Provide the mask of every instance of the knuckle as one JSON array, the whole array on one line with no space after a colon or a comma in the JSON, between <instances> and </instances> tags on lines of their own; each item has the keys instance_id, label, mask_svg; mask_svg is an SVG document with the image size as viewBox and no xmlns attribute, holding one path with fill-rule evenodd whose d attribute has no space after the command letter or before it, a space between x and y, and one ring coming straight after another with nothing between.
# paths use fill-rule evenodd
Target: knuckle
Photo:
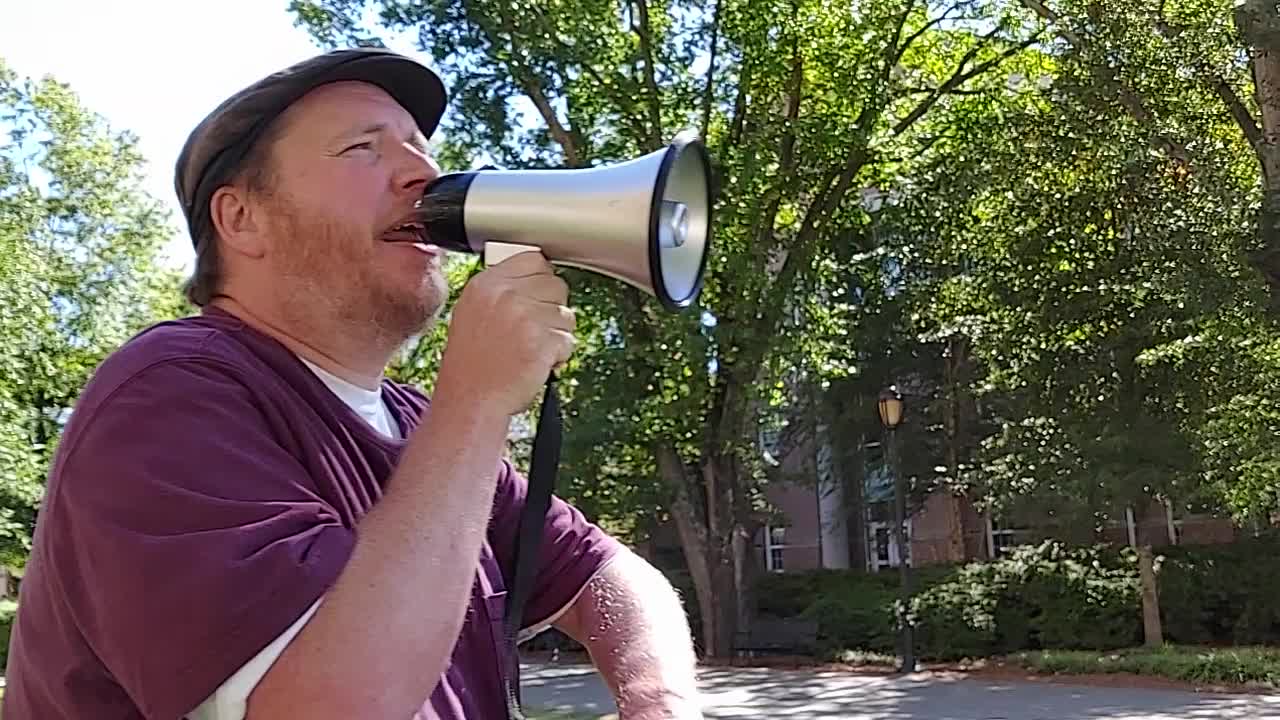
<instances>
[{"instance_id":1,"label":"knuckle","mask_svg":"<svg viewBox=\"0 0 1280 720\"><path fill-rule=\"evenodd\" d=\"M493 289L492 295L495 303L500 307L513 307L519 310L522 304L518 302L519 298L518 294L510 284L502 283Z\"/></svg>"}]
</instances>

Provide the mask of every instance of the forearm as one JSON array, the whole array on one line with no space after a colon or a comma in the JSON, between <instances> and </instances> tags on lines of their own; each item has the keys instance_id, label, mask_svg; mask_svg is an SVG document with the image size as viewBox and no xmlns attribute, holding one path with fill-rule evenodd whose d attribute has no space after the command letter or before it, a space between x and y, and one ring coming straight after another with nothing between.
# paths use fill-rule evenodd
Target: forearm
<instances>
[{"instance_id":1,"label":"forearm","mask_svg":"<svg viewBox=\"0 0 1280 720\"><path fill-rule=\"evenodd\" d=\"M426 421L411 437L379 503L363 518L350 560L313 617L284 652L250 697L250 719L261 720L290 717L325 718L408 718L422 705L445 668L464 619L482 541L488 524L499 461L507 433L509 416L472 406L468 398L441 389Z\"/></svg>"},{"instance_id":2,"label":"forearm","mask_svg":"<svg viewBox=\"0 0 1280 720\"><path fill-rule=\"evenodd\" d=\"M625 551L595 577L556 625L588 649L594 663L616 698L621 720L686 720L701 717L694 674L696 661L685 613L677 595L663 575L640 557Z\"/></svg>"}]
</instances>

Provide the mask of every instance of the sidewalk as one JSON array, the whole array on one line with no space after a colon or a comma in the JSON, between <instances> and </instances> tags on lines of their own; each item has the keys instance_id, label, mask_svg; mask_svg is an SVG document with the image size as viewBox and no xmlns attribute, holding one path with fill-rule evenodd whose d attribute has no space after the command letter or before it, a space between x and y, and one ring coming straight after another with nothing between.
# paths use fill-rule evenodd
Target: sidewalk
<instances>
[{"instance_id":1,"label":"sidewalk","mask_svg":"<svg viewBox=\"0 0 1280 720\"><path fill-rule=\"evenodd\" d=\"M1052 720L1280 720L1280 694L1269 696L1236 694L1220 695L1183 691L1084 686L1042 681L996 681L947 675L919 674L911 677L761 668L704 668L699 674L707 718L787 718L791 720ZM530 665L523 669L524 703L531 708L569 710L599 717L617 712L612 697L594 669L585 665Z\"/></svg>"}]
</instances>

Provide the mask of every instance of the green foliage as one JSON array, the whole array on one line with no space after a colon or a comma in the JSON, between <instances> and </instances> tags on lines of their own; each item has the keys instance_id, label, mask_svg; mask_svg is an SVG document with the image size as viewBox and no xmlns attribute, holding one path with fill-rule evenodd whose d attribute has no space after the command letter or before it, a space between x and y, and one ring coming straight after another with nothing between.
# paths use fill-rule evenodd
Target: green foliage
<instances>
[{"instance_id":1,"label":"green foliage","mask_svg":"<svg viewBox=\"0 0 1280 720\"><path fill-rule=\"evenodd\" d=\"M895 382L909 393L903 460L915 499L939 485L967 493L998 514L1048 516L1086 531L1120 508L1158 497L1183 508L1226 507L1241 519L1273 509L1279 490L1280 355L1266 285L1252 267L1262 183L1246 117L1258 112L1243 48L1224 0L1100 4L1075 0L1047 3L968 1L942 5L882 0L847 7L807 1L719 0L712 5L584 0L523 4L482 1L294 0L295 17L321 44L378 44L385 33L409 33L448 77L455 103L444 131L454 162L486 156L508 166L591 166L654 151L678 129L696 126L710 142L720 188L714 254L699 309L669 318L633 290L570 272L584 330L582 360L567 373L566 492L639 538L677 507L710 544L709 566L725 568L728 538L755 529L766 511L759 428L829 420L846 469L864 460L862 443L878 436L873 400L879 388ZM1051 606L1088 589L1022 579L1036 603ZM988 641L1008 645L1062 635L1063 629L1045 621ZM957 613L957 628L975 611L938 599L937 613ZM1100 646L1121 633L1107 618L1095 618Z\"/></svg>"},{"instance_id":2,"label":"green foliage","mask_svg":"<svg viewBox=\"0 0 1280 720\"><path fill-rule=\"evenodd\" d=\"M918 620L917 639L925 656L947 659L1002 654L1033 647L1107 649L1127 646L1139 639L1140 620L1136 554L1099 547L1068 550L1059 543L1047 542L1040 545L1019 548L997 562L967 565L952 579L920 594L912 609Z\"/></svg>"},{"instance_id":3,"label":"green foliage","mask_svg":"<svg viewBox=\"0 0 1280 720\"><path fill-rule=\"evenodd\" d=\"M7 668L8 653L13 622L18 606L15 600L0 600L0 668Z\"/></svg>"},{"instance_id":4,"label":"green foliage","mask_svg":"<svg viewBox=\"0 0 1280 720\"><path fill-rule=\"evenodd\" d=\"M896 640L895 602L900 598L897 573L861 573L821 570L817 571L765 575L759 580L757 607L762 616L787 618L798 617L817 622L819 627L819 651L832 658L849 649L893 652ZM913 582L917 590L926 590L950 578L955 570L945 567L929 567L916 571Z\"/></svg>"},{"instance_id":5,"label":"green foliage","mask_svg":"<svg viewBox=\"0 0 1280 720\"><path fill-rule=\"evenodd\" d=\"M772 415L801 413L793 392L853 372L851 306L842 295L854 258L877 248L860 201L864 187L892 183L944 133L953 115L980 112L1005 86L995 69L1018 66L1032 33L1002 3L966 0L949 9L891 0L862 3L853 9L813 0L720 0L712 6L679 0L664 3L567 0L546 4L445 0L416 4L358 0L295 0L290 9L321 44L376 44L387 33L409 33L449 79L454 104L443 133L459 146L508 166L592 166L661 149L679 129L697 128L711 148L719 191L712 259L698 307L678 316L663 313L635 290L579 273L570 273L584 329L583 363L565 377L575 383L567 411L566 477L585 502L600 498L647 526L666 517L659 507L681 508L688 552L707 554L705 566L732 582L731 537L756 529L766 509L761 490L767 478L758 441L760 425ZM735 616L723 591L713 598L709 578L697 577L703 602L725 600L722 628Z\"/></svg>"},{"instance_id":6,"label":"green foliage","mask_svg":"<svg viewBox=\"0 0 1280 720\"><path fill-rule=\"evenodd\" d=\"M1280 608L1275 600L1280 594L1280 535L1273 533L1219 546L1180 546L1160 549L1159 588L1164 634L1169 642L1184 644L1280 645Z\"/></svg>"},{"instance_id":7,"label":"green foliage","mask_svg":"<svg viewBox=\"0 0 1280 720\"><path fill-rule=\"evenodd\" d=\"M1132 645L1141 631L1135 554L1108 548L1066 549L1057 543L1019 548L1006 558L990 563L974 563L961 567L927 567L916 570L911 614L919 654L926 659L946 660L993 656L1038 647L1108 649ZM896 572L878 574L823 572L763 578L759 602L761 611L786 617L800 616L818 620L824 652L832 655L846 649L893 653L897 636L896 607L900 597Z\"/></svg>"},{"instance_id":8,"label":"green foliage","mask_svg":"<svg viewBox=\"0 0 1280 720\"><path fill-rule=\"evenodd\" d=\"M1051 49L1040 65L1010 78L1010 91L997 106L960 116L911 177L912 185L881 221L894 229L892 252L902 259L913 332L925 340L961 339L978 367L963 389L982 402L981 433L948 473L970 492L1000 510L1088 516L1155 496L1190 505L1208 500L1255 508L1274 505L1275 487L1267 460L1278 449L1255 414L1244 420L1230 411L1230 402L1275 405L1273 364L1234 361L1236 352L1271 341L1265 286L1248 267L1242 251L1253 243L1258 179L1254 154L1216 95L1178 75L1192 71L1169 59L1183 57L1150 26L1151 14L1125 3L1085 22L1094 5L1066 3L1056 10L1081 23L1063 22L1083 39L1083 49ZM1227 8L1162 3L1167 15L1206 33L1206 63L1227 58L1219 29ZM1133 117L1097 68L1112 67L1141 94L1160 121L1148 124ZM1161 133L1185 137L1191 164L1158 149ZM1230 79L1239 79L1239 67L1222 66ZM1234 487L1245 473L1248 491Z\"/></svg>"},{"instance_id":9,"label":"green foliage","mask_svg":"<svg viewBox=\"0 0 1280 720\"><path fill-rule=\"evenodd\" d=\"M157 261L164 242L173 233L160 203L142 192L142 158L132 135L111 130L103 120L82 106L70 88L51 79L22 81L0 61L0 124L6 139L0 146L0 564L20 568L25 561L45 473L66 416L87 379L103 355L149 321L181 310L176 272L163 270Z\"/></svg>"},{"instance_id":10,"label":"green foliage","mask_svg":"<svg viewBox=\"0 0 1280 720\"><path fill-rule=\"evenodd\" d=\"M1131 649L1102 654L1084 651L1046 650L1016 654L1012 659L1024 667L1045 674L1083 674L1130 673L1203 684L1248 684L1280 689L1280 649L1266 647L1212 648L1168 645L1157 650Z\"/></svg>"},{"instance_id":11,"label":"green foliage","mask_svg":"<svg viewBox=\"0 0 1280 720\"><path fill-rule=\"evenodd\" d=\"M1000 656L1042 649L1053 653L1023 654L1023 658L1059 659L1078 667L1082 657L1105 663L1097 654L1141 644L1142 620L1136 553L1128 547L1098 546L1069 549L1054 541L1019 548L999 560L954 567L930 566L916 570L912 614L918 653L925 659L946 660ZM1280 591L1280 535L1272 533L1230 544L1173 546L1157 549L1158 592L1165 640L1175 645L1280 645L1280 614L1274 601ZM835 657L845 650L894 653L899 582L896 573L818 571L767 576L760 581L760 613L780 617L802 617L818 621L823 653ZM1183 679L1228 680L1242 673L1258 680L1257 671L1237 670L1250 662L1247 648L1236 654L1205 650L1197 661L1189 654L1172 661L1185 672L1206 672L1205 677L1177 676ZM1142 660L1135 656L1114 668L1129 669ZM1155 666L1149 671L1167 675L1169 671Z\"/></svg>"}]
</instances>

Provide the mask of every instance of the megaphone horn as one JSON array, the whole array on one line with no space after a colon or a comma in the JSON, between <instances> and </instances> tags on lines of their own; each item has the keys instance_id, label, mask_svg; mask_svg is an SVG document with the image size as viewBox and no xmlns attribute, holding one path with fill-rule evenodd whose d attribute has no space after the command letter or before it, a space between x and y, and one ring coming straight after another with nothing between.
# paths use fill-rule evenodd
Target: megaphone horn
<instances>
[{"instance_id":1,"label":"megaphone horn","mask_svg":"<svg viewBox=\"0 0 1280 720\"><path fill-rule=\"evenodd\" d=\"M497 262L516 251L538 250L553 264L585 270L628 283L655 297L670 311L688 307L700 292L710 247L712 190L710 162L704 143L693 133L681 133L666 148L629 161L597 168L517 170L482 169L441 175L425 188L419 212L431 241L446 250L482 254L488 264Z\"/></svg>"}]
</instances>

